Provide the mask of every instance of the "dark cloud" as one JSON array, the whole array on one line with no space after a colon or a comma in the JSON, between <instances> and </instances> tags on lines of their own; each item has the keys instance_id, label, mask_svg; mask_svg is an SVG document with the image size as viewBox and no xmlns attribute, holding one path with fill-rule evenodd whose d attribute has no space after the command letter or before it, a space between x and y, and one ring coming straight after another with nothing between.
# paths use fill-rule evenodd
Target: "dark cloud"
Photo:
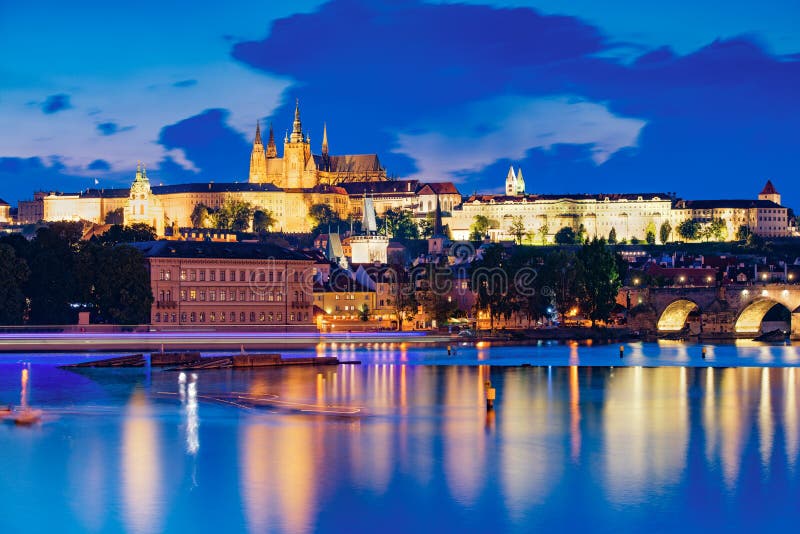
<instances>
[{"instance_id":1,"label":"dark cloud","mask_svg":"<svg viewBox=\"0 0 800 534\"><path fill-rule=\"evenodd\" d=\"M177 174L182 174L184 178L221 181L247 180L248 176L250 145L241 135L226 124L228 111L221 109L209 109L201 113L165 127L160 132L159 143L168 149L182 149L188 159L199 169L199 174L189 174L170 158L158 164L165 176L169 176L169 182L177 182Z\"/></svg>"},{"instance_id":2,"label":"dark cloud","mask_svg":"<svg viewBox=\"0 0 800 534\"><path fill-rule=\"evenodd\" d=\"M48 96L41 106L42 111L46 114L53 114L63 110L71 108L70 97L66 94L57 94Z\"/></svg>"},{"instance_id":3,"label":"dark cloud","mask_svg":"<svg viewBox=\"0 0 800 534\"><path fill-rule=\"evenodd\" d=\"M332 0L313 13L295 15L276 21L266 39L235 43L231 56L251 67L297 80L272 118L279 133L291 124L294 96L300 96L305 128L310 128L315 142L321 138L321 122L327 121L332 152L378 152L389 170L402 175L414 171L412 159L391 153L398 132L409 132L430 118L456 112L467 103L506 94L533 98L567 94L603 103L615 114L647 120L637 148L620 151L599 167L588 156L591 146L561 146L546 150L532 148L522 162L529 189L612 190L652 189L654 183L688 197L754 195L769 176L788 197L800 202L800 160L796 156L796 125L800 119L800 60L793 56L772 56L752 36L716 41L690 54L678 55L667 47L642 52L637 60L618 60L620 49L630 53L638 47L610 42L599 29L576 18L542 15L529 8L497 9L486 6L355 0ZM501 185L508 163L500 160L481 171L461 178L480 189ZM487 132L500 125L486 123Z\"/></svg>"},{"instance_id":4,"label":"dark cloud","mask_svg":"<svg viewBox=\"0 0 800 534\"><path fill-rule=\"evenodd\" d=\"M89 183L86 178L80 178L66 173L63 165L58 157L51 157L49 162L37 157L28 158L10 157L0 157L0 188L3 192L3 196L10 203L14 200L31 198L34 190L61 190L80 189Z\"/></svg>"},{"instance_id":5,"label":"dark cloud","mask_svg":"<svg viewBox=\"0 0 800 534\"><path fill-rule=\"evenodd\" d=\"M178 81L172 84L174 87L179 88L186 88L191 87L197 85L197 80L193 79L188 79L184 80Z\"/></svg>"},{"instance_id":6,"label":"dark cloud","mask_svg":"<svg viewBox=\"0 0 800 534\"><path fill-rule=\"evenodd\" d=\"M111 169L111 165L106 161L102 159L96 159L89 164L87 168L90 170L103 171L107 171Z\"/></svg>"},{"instance_id":7,"label":"dark cloud","mask_svg":"<svg viewBox=\"0 0 800 534\"><path fill-rule=\"evenodd\" d=\"M113 135L133 129L133 126L120 127L117 123L110 121L98 123L96 127L99 134L103 136L109 136Z\"/></svg>"}]
</instances>

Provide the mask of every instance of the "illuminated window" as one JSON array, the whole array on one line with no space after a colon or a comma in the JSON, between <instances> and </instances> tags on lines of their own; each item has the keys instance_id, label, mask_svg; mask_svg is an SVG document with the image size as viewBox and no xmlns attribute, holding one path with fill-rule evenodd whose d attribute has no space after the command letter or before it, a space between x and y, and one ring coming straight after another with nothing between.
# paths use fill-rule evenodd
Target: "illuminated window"
<instances>
[{"instance_id":1,"label":"illuminated window","mask_svg":"<svg viewBox=\"0 0 800 534\"><path fill-rule=\"evenodd\" d=\"M205 322L205 312L200 312L199 315L199 321L201 322Z\"/></svg>"},{"instance_id":2,"label":"illuminated window","mask_svg":"<svg viewBox=\"0 0 800 534\"><path fill-rule=\"evenodd\" d=\"M180 280L182 281L186 281L187 279L187 272L185 269L181 269L183 270L180 270Z\"/></svg>"},{"instance_id":3,"label":"illuminated window","mask_svg":"<svg viewBox=\"0 0 800 534\"><path fill-rule=\"evenodd\" d=\"M189 300L192 301L196 301L197 299L197 291L194 289L193 289L189 291Z\"/></svg>"}]
</instances>

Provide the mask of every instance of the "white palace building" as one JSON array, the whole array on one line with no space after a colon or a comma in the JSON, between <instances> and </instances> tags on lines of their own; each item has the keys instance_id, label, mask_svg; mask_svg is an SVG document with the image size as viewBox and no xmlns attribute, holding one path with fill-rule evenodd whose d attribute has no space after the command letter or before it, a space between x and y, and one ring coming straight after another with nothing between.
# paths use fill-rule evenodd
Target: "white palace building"
<instances>
[{"instance_id":1,"label":"white palace building","mask_svg":"<svg viewBox=\"0 0 800 534\"><path fill-rule=\"evenodd\" d=\"M463 203L442 220L448 225L454 240L469 240L475 216L485 216L489 221L488 237L493 241L514 239L512 225L521 221L525 229L525 242L537 244L553 243L556 232L567 226L577 232L582 226L587 237L608 238L613 228L618 240L645 240L648 230L658 236L663 222L671 227L670 240L679 240L676 227L689 218L703 224L713 219L723 219L727 224L725 240L735 240L740 226L747 226L752 233L766 237L787 237L796 233L791 210L780 205L781 198L770 181L755 200L681 200L668 193L550 194L526 194L521 170L515 172L512 166L507 174L504 194L477 194L464 199Z\"/></svg>"}]
</instances>

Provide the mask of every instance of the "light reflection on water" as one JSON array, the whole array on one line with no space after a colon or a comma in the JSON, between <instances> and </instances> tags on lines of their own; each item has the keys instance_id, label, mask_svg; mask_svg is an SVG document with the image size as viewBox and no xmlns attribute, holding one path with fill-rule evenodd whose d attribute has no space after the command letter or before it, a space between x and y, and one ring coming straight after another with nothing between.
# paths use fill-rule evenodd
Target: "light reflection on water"
<instances>
[{"instance_id":1,"label":"light reflection on water","mask_svg":"<svg viewBox=\"0 0 800 534\"><path fill-rule=\"evenodd\" d=\"M442 353L398 346L393 350L379 345L371 352L347 346L336 349L366 362L362 365L184 373L135 369L64 371L43 359L33 359L27 386L31 406L47 410L45 423L29 429L0 424L0 532L39 531L78 532L365 531L521 531L592 526L602 531L678 530L766 530L800 521L795 500L799 487L800 428L796 368L644 367L638 365L579 367L590 359L619 361L617 347L561 347L563 366L489 366L483 362L508 361L536 352L518 347L480 349L480 365L421 366ZM0 404L20 398L20 356L0 359ZM208 399L231 391L256 396L274 395L286 404L249 408ZM699 346L666 346L657 357L700 365ZM291 408L301 406L362 406L362 414L352 417L321 415ZM718 360L739 349L754 362L765 358L761 347L708 347L707 360ZM634 343L626 348L624 364L639 363L653 357L653 346ZM496 411L485 411L485 384L489 380L497 390ZM770 347L772 363L794 355L797 347ZM471 359L478 355L460 347L457 358Z\"/></svg>"}]
</instances>

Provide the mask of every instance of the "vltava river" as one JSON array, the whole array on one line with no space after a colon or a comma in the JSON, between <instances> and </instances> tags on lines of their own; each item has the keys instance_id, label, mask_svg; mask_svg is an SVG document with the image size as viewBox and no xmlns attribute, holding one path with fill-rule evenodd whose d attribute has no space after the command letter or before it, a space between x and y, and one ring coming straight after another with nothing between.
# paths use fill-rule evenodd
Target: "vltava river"
<instances>
[{"instance_id":1,"label":"vltava river","mask_svg":"<svg viewBox=\"0 0 800 534\"><path fill-rule=\"evenodd\" d=\"M0 423L0 532L516 532L586 529L601 532L794 530L800 519L800 374L798 346L709 346L703 361L699 345L625 345L625 356L620 362L617 346L462 347L448 357L445 349L389 346L319 348L319 352L362 361L361 365L183 373L137 369L60 370L55 364L85 359L82 355L0 355L0 404L19 404L21 369L28 368L29 404L45 410L44 422L28 429ZM495 411L485 410L485 381L498 391Z\"/></svg>"}]
</instances>

